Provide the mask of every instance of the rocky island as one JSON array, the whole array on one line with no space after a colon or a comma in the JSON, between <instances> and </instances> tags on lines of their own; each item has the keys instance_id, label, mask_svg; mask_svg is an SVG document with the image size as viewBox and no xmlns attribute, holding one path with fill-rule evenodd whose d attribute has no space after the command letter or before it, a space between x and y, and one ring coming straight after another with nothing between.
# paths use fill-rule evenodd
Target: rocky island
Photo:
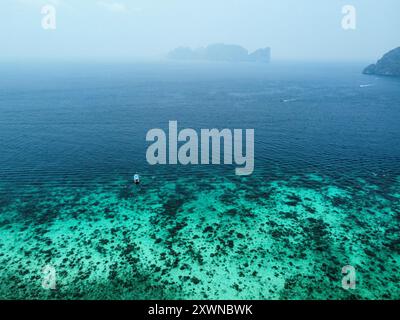
<instances>
[{"instance_id":1,"label":"rocky island","mask_svg":"<svg viewBox=\"0 0 400 320\"><path fill-rule=\"evenodd\" d=\"M392 50L385 54L376 64L372 64L365 68L363 72L365 74L371 75L394 76L400 76L400 47Z\"/></svg>"},{"instance_id":2,"label":"rocky island","mask_svg":"<svg viewBox=\"0 0 400 320\"><path fill-rule=\"evenodd\" d=\"M192 49L188 47L180 47L175 49L168 53L167 58L175 60L192 60L215 61L240 62L261 62L266 63L270 62L271 55L271 51L269 47L256 50L255 52L249 54L248 50L238 45L213 44L206 47L202 47L197 49Z\"/></svg>"}]
</instances>

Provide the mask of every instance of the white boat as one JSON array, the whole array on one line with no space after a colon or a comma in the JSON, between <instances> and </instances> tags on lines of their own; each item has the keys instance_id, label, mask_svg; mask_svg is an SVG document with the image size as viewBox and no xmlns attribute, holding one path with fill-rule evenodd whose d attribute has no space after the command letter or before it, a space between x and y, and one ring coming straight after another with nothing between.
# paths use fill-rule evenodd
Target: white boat
<instances>
[{"instance_id":1,"label":"white boat","mask_svg":"<svg viewBox=\"0 0 400 320\"><path fill-rule=\"evenodd\" d=\"M137 174L135 174L133 178L133 180L135 184L139 184L140 182L140 176Z\"/></svg>"}]
</instances>

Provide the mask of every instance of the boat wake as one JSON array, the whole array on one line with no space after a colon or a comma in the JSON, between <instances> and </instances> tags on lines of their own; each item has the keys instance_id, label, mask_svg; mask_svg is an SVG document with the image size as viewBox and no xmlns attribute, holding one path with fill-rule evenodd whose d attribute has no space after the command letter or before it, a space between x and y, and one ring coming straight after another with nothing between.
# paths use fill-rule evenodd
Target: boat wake
<instances>
[{"instance_id":1,"label":"boat wake","mask_svg":"<svg viewBox=\"0 0 400 320\"><path fill-rule=\"evenodd\" d=\"M294 102L298 100L299 99L293 98L291 99L282 99L282 101L283 103Z\"/></svg>"}]
</instances>

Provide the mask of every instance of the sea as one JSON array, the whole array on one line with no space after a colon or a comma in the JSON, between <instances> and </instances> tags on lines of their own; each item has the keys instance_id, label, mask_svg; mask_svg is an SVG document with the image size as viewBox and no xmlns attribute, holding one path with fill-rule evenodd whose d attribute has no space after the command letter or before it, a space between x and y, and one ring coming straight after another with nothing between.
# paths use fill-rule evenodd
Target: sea
<instances>
[{"instance_id":1,"label":"sea","mask_svg":"<svg viewBox=\"0 0 400 320\"><path fill-rule=\"evenodd\" d=\"M0 299L309 299L400 299L400 79L362 75L366 62L274 62L270 64L150 61L128 63L74 62L0 63ZM179 129L254 129L254 172L248 176L235 176L235 165L150 165L146 159L146 134L151 129L160 128L168 132L168 121L177 121ZM133 174L140 174L141 184L134 185Z\"/></svg>"}]
</instances>

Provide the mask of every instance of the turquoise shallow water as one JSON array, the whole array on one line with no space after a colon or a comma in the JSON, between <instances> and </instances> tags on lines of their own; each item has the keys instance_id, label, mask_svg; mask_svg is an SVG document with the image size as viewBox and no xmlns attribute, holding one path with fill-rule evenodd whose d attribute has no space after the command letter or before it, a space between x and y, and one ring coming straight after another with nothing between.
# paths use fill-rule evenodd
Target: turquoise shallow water
<instances>
[{"instance_id":1,"label":"turquoise shallow water","mask_svg":"<svg viewBox=\"0 0 400 320\"><path fill-rule=\"evenodd\" d=\"M360 75L358 65L276 65L261 68L250 65L213 65L159 64L155 65L61 67L56 65L49 71L21 66L15 74L3 66L0 95L0 244L0 297L23 299L51 298L74 299L395 299L400 298L400 205L399 82L394 79L373 78ZM255 128L255 173L248 177L235 177L232 166L185 167L181 166L148 166L145 161L146 131L156 127L167 128L168 120L177 120L182 127L205 128ZM347 264L356 268L357 282L356 290L343 290L341 269ZM42 267L49 264L56 269L57 290L42 289ZM142 184L134 187L129 180L135 171L142 174ZM41 81L28 81L35 74Z\"/></svg>"}]
</instances>

